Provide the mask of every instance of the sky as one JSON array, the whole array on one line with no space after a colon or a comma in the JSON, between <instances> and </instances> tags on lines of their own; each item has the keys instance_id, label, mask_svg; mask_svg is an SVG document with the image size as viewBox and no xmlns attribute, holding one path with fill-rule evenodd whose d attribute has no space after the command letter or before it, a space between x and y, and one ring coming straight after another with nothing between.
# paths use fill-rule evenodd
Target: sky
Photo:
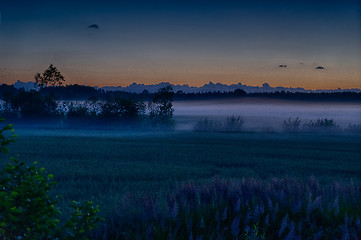
<instances>
[{"instance_id":1,"label":"sky","mask_svg":"<svg viewBox=\"0 0 361 240\"><path fill-rule=\"evenodd\" d=\"M68 0L56 1L32 1L0 0L1 17L0 30L0 83L12 84L18 80L25 81L34 81L35 73L44 71L50 64L54 64L65 76L66 84L81 84L93 86L126 86L132 83L154 84L161 82L199 86L209 82L229 84L238 83L256 86L268 82L271 86L300 87L312 89L361 88L361 0L355 0L244 0L218 0L138 0L118 1L104 0L72 1Z\"/></svg>"}]
</instances>

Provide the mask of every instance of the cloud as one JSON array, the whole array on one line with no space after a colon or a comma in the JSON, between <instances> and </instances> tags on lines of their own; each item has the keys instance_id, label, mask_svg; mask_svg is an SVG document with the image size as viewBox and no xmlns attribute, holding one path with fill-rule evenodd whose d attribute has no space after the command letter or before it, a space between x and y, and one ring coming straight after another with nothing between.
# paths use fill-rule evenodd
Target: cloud
<instances>
[{"instance_id":1,"label":"cloud","mask_svg":"<svg viewBox=\"0 0 361 240\"><path fill-rule=\"evenodd\" d=\"M287 68L287 65L279 65L279 68Z\"/></svg>"},{"instance_id":2,"label":"cloud","mask_svg":"<svg viewBox=\"0 0 361 240\"><path fill-rule=\"evenodd\" d=\"M99 29L99 25L95 24L91 24L93 25L90 25L86 28L93 29L97 29L95 30Z\"/></svg>"},{"instance_id":3,"label":"cloud","mask_svg":"<svg viewBox=\"0 0 361 240\"><path fill-rule=\"evenodd\" d=\"M324 70L325 68L326 67L319 66L314 69L319 70Z\"/></svg>"}]
</instances>

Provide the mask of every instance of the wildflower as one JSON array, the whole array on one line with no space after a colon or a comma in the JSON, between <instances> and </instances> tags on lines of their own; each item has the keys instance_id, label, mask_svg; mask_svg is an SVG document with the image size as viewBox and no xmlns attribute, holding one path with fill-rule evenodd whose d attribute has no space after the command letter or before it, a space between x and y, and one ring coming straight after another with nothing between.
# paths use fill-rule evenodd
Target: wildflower
<instances>
[{"instance_id":1,"label":"wildflower","mask_svg":"<svg viewBox=\"0 0 361 240\"><path fill-rule=\"evenodd\" d=\"M203 229L205 228L204 220L202 216L200 223L200 228Z\"/></svg>"},{"instance_id":2,"label":"wildflower","mask_svg":"<svg viewBox=\"0 0 361 240\"><path fill-rule=\"evenodd\" d=\"M189 240L193 240L193 233L191 231L189 238Z\"/></svg>"},{"instance_id":3,"label":"wildflower","mask_svg":"<svg viewBox=\"0 0 361 240\"><path fill-rule=\"evenodd\" d=\"M241 203L241 199L238 199L236 205L235 206L235 210L234 208L235 212L239 212L240 210Z\"/></svg>"},{"instance_id":4,"label":"wildflower","mask_svg":"<svg viewBox=\"0 0 361 240\"><path fill-rule=\"evenodd\" d=\"M320 229L314 234L314 238L312 239L316 240L319 240L322 236L323 232L322 229Z\"/></svg>"},{"instance_id":5,"label":"wildflower","mask_svg":"<svg viewBox=\"0 0 361 240\"><path fill-rule=\"evenodd\" d=\"M269 214L267 214L267 216L265 218L265 225L266 227L269 223Z\"/></svg>"},{"instance_id":6,"label":"wildflower","mask_svg":"<svg viewBox=\"0 0 361 240\"><path fill-rule=\"evenodd\" d=\"M291 221L289 228L290 229L289 232L286 237L285 240L292 240L294 239L295 231L295 225L293 221Z\"/></svg>"},{"instance_id":7,"label":"wildflower","mask_svg":"<svg viewBox=\"0 0 361 240\"><path fill-rule=\"evenodd\" d=\"M222 217L222 221L225 221L227 218L227 206L224 210Z\"/></svg>"},{"instance_id":8,"label":"wildflower","mask_svg":"<svg viewBox=\"0 0 361 240\"><path fill-rule=\"evenodd\" d=\"M282 220L280 228L278 235L280 237L281 237L286 228L287 228L289 219L288 218L288 212Z\"/></svg>"},{"instance_id":9,"label":"wildflower","mask_svg":"<svg viewBox=\"0 0 361 240\"><path fill-rule=\"evenodd\" d=\"M240 221L240 217L237 217L237 219L236 217L232 223L231 228L231 232L236 239L240 231L239 225Z\"/></svg>"}]
</instances>

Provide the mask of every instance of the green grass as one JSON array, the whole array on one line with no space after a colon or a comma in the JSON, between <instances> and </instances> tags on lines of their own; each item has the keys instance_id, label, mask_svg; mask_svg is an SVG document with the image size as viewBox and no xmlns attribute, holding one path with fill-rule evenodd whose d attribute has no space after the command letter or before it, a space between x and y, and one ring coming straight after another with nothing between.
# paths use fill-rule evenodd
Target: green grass
<instances>
[{"instance_id":1,"label":"green grass","mask_svg":"<svg viewBox=\"0 0 361 240\"><path fill-rule=\"evenodd\" d=\"M58 184L53 191L64 196L62 201L68 203L72 200L93 200L100 205L104 214L111 214L119 205L125 193L130 192L134 194L154 193L161 194L172 188L178 183L189 181L202 182L211 180L215 177L226 178L233 178L252 177L264 179L288 176L300 179L304 179L313 175L323 184L335 181L361 183L361 135L331 134L290 134L242 133L238 134L226 133L203 133L183 132L147 133L117 133L109 131L80 131L60 130L43 131L17 130L18 137L17 142L10 145L8 156L17 156L21 160L28 162L38 161L40 167L45 167L49 173L53 173Z\"/></svg>"}]
</instances>

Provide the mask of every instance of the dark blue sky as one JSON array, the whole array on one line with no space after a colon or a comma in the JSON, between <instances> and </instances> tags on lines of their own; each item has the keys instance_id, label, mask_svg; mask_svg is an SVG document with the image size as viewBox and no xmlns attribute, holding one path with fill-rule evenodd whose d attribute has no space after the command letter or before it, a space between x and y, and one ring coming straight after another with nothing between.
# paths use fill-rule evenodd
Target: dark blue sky
<instances>
[{"instance_id":1,"label":"dark blue sky","mask_svg":"<svg viewBox=\"0 0 361 240\"><path fill-rule=\"evenodd\" d=\"M360 1L351 0L337 1L259 0L247 1L154 1L150 0L144 1L25 1L1 0L2 21L0 27L0 82L12 83L19 79L23 81L32 81L35 72L43 71L50 63L55 64L64 74L68 83L76 83L94 85L127 85L133 82L144 83L153 83L165 81L180 84L200 85L210 81L226 83L236 83L240 82L251 85L258 85L268 81L271 85L298 86L309 88L360 87L361 29L360 23L361 7ZM96 23L100 29L87 27ZM288 68L278 68L282 64ZM323 70L315 68L323 65Z\"/></svg>"}]
</instances>

